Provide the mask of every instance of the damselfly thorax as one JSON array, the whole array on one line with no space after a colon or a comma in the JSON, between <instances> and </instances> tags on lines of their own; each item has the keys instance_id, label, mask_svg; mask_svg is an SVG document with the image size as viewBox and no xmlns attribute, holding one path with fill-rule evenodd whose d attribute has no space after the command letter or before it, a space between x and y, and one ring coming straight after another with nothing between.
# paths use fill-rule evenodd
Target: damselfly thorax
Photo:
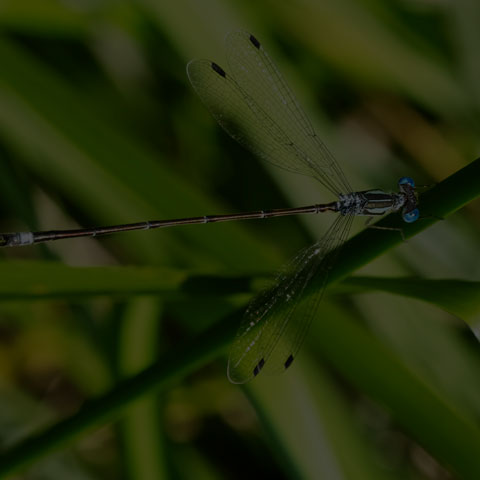
<instances>
[{"instance_id":1,"label":"damselfly thorax","mask_svg":"<svg viewBox=\"0 0 480 480\"><path fill-rule=\"evenodd\" d=\"M390 193L379 189L348 193L349 194L340 194L335 210L342 215L367 216L371 217L385 215L392 212L402 211L404 221L410 223L418 218L419 212L417 206L417 199L413 180L408 177L403 177L398 181L399 193Z\"/></svg>"}]
</instances>

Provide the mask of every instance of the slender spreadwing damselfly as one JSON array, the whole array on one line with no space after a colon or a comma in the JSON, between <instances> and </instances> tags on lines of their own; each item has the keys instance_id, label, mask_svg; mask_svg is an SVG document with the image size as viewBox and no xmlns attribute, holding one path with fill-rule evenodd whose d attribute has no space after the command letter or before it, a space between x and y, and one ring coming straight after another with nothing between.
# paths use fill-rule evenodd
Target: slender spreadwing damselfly
<instances>
[{"instance_id":1,"label":"slender spreadwing damselfly","mask_svg":"<svg viewBox=\"0 0 480 480\"><path fill-rule=\"evenodd\" d=\"M410 223L419 218L415 186L412 178L404 177L398 181L399 193L391 193L380 190L353 192L342 170L330 152L316 134L309 120L290 89L259 41L251 34L242 31L230 33L227 38L228 73L216 63L208 60L193 60L187 66L187 73L193 87L217 121L229 135L262 159L288 171L313 177L338 199L332 202L301 207L165 220L154 220L129 224L80 229L0 234L0 247L21 246L50 241L78 237L92 237L133 230L143 230L184 225L267 218L301 214L316 214L329 211L340 214L320 240L298 253L285 267L271 286L252 300L241 323L230 352L227 374L231 382L244 384L262 371L278 372L289 367L298 353L321 299L329 271L349 232L354 215L372 217L400 211L404 221ZM302 294L313 276L320 276L319 288L314 294L302 299Z\"/></svg>"}]
</instances>

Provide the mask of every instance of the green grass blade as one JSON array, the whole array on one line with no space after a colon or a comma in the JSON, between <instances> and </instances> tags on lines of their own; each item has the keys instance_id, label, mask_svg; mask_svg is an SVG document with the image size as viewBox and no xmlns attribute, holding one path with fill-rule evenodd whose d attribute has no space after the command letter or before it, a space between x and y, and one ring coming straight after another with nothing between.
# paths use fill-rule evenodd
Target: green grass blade
<instances>
[{"instance_id":1,"label":"green grass blade","mask_svg":"<svg viewBox=\"0 0 480 480\"><path fill-rule=\"evenodd\" d=\"M248 384L247 393L269 436L269 443L273 445L279 463L291 472L290 477L307 479L354 478L360 480L381 480L397 478L394 472L388 472L380 466L375 454L373 442L366 442L365 435L356 427L354 419L355 414L343 397L340 389L332 376L306 355L302 354L297 360L295 367L280 376L264 376L261 381Z\"/></svg>"},{"instance_id":2,"label":"green grass blade","mask_svg":"<svg viewBox=\"0 0 480 480\"><path fill-rule=\"evenodd\" d=\"M154 394L144 396L128 410L120 425L125 453L125 466L131 478L156 479L169 478L164 431L156 427L162 423L159 399ZM158 357L158 340L161 323L161 308L157 299L150 297L138 297L130 302L121 320L121 332L118 344L118 359L119 369L126 378L135 374L147 367Z\"/></svg>"},{"instance_id":3,"label":"green grass blade","mask_svg":"<svg viewBox=\"0 0 480 480\"><path fill-rule=\"evenodd\" d=\"M229 319L203 333L193 340L163 356L155 363L135 376L121 382L113 389L105 395L86 403L77 414L56 424L44 431L30 437L0 456L0 478L10 475L21 470L48 453L70 444L81 436L104 424L118 419L119 414L127 408L141 396L167 386L176 380L180 379L219 355L229 343L236 329L238 317Z\"/></svg>"},{"instance_id":4,"label":"green grass blade","mask_svg":"<svg viewBox=\"0 0 480 480\"><path fill-rule=\"evenodd\" d=\"M324 308L322 312L322 318L314 323L312 336L316 341L315 348L346 380L375 401L386 408L396 422L447 468L456 472L460 478L471 479L479 478L480 472L480 458L476 453L480 447L480 429L472 414L466 412L443 395L388 347L354 320L343 315L338 315Z\"/></svg>"},{"instance_id":5,"label":"green grass blade","mask_svg":"<svg viewBox=\"0 0 480 480\"><path fill-rule=\"evenodd\" d=\"M9 281L0 283L0 300L52 298L57 298L106 295L126 295L174 293L189 278L188 274L171 268L149 267L72 267L59 263L36 261L7 261L0 264L0 274Z\"/></svg>"},{"instance_id":6,"label":"green grass blade","mask_svg":"<svg viewBox=\"0 0 480 480\"><path fill-rule=\"evenodd\" d=\"M477 318L480 313L480 282L444 279L436 280L430 280L415 278L387 278L365 277L353 277L343 281L339 289L351 293L374 290L382 291L395 294L418 299L433 304L462 319L474 327L469 321Z\"/></svg>"}]
</instances>

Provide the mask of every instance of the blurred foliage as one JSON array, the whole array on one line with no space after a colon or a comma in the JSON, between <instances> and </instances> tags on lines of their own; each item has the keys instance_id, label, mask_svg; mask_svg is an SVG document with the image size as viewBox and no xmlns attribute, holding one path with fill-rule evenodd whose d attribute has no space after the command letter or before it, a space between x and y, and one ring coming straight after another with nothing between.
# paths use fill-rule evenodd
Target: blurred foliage
<instances>
[{"instance_id":1,"label":"blurred foliage","mask_svg":"<svg viewBox=\"0 0 480 480\"><path fill-rule=\"evenodd\" d=\"M371 230L350 242L336 280L359 267L362 277L350 278L328 291L299 360L281 377L260 377L243 389L229 384L225 376L225 352L251 291L299 249L324 233L330 216L195 226L65 242L2 251L0 290L0 473L24 471L27 478L210 478L479 479L480 358L475 334L479 318L479 205L469 193L477 178L473 173L470 181L444 183L424 197L424 224L408 233L408 242ZM294 89L319 133L339 160L355 189L395 189L396 178L408 174L419 184L435 185L463 168L478 156L480 116L480 7L476 3L415 0L298 0L287 2L109 0L3 0L0 7L0 231L55 229L293 206L332 200L314 182L262 164L222 132L189 87L184 66L192 57L208 57L225 65L224 34L239 27L251 31L260 39ZM361 218L354 223L355 232L365 228ZM446 217L466 202L465 209Z\"/></svg>"}]
</instances>

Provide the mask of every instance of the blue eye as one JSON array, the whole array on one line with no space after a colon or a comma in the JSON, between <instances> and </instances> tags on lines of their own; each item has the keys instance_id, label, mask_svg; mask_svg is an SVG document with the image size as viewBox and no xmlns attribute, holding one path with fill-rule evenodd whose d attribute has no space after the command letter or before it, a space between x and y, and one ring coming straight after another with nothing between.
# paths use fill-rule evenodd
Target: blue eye
<instances>
[{"instance_id":1,"label":"blue eye","mask_svg":"<svg viewBox=\"0 0 480 480\"><path fill-rule=\"evenodd\" d=\"M409 177L403 177L399 179L398 184L401 185L407 184L411 186L413 188L415 187L415 183L413 179Z\"/></svg>"},{"instance_id":2,"label":"blue eye","mask_svg":"<svg viewBox=\"0 0 480 480\"><path fill-rule=\"evenodd\" d=\"M414 222L415 221L419 218L420 215L419 210L420 209L416 208L415 209L408 212L403 213L403 215L402 217L405 222L410 223Z\"/></svg>"}]
</instances>

